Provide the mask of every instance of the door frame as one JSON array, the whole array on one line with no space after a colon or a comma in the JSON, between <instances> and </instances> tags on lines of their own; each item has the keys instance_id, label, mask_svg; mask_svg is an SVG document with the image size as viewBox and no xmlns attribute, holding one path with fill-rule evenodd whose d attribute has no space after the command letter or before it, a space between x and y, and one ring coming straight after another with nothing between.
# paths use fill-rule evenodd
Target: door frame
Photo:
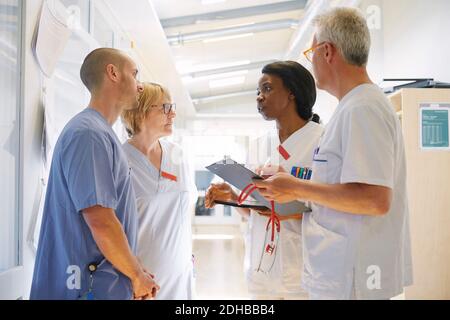
<instances>
[{"instance_id":1,"label":"door frame","mask_svg":"<svg viewBox=\"0 0 450 320\"><path fill-rule=\"evenodd\" d=\"M16 102L17 108L16 120L19 125L18 131L19 137L18 157L17 168L16 201L16 211L15 222L16 234L15 239L16 253L16 266L0 272L0 300L13 300L22 299L25 295L25 280L23 252L24 248L23 235L24 224L23 213L23 196L21 192L23 184L23 150L22 146L23 138L23 127L24 87L24 78L25 54L23 49L25 48L25 36L24 32L25 28L25 2L18 0L18 18L19 22L18 29L18 55L17 60L19 68L19 76L17 80L17 98Z\"/></svg>"}]
</instances>

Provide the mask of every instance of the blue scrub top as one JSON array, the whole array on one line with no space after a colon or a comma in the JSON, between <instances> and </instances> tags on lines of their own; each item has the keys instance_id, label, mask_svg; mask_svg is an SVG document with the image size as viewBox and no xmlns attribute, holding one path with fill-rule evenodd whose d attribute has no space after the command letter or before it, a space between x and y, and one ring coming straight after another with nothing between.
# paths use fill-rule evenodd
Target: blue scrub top
<instances>
[{"instance_id":1,"label":"blue scrub top","mask_svg":"<svg viewBox=\"0 0 450 320\"><path fill-rule=\"evenodd\" d=\"M87 108L72 119L63 130L55 147L48 184L30 299L78 299L86 294L90 286L90 273L87 266L93 262L98 263L98 269L93 276L93 299L132 299L133 293L130 280L114 268L103 256L96 244L82 214L82 209L98 206L114 209L117 217L123 227L133 253L136 254L137 228L137 215L134 191L132 187L128 162L120 142L111 127L100 113L91 108Z\"/></svg>"}]
</instances>

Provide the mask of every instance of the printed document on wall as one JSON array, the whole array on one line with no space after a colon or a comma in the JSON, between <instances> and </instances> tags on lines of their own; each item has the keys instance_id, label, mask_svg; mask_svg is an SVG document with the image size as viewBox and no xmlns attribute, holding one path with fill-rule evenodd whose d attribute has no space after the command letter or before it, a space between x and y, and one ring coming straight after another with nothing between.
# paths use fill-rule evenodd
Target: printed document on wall
<instances>
[{"instance_id":1,"label":"printed document on wall","mask_svg":"<svg viewBox=\"0 0 450 320\"><path fill-rule=\"evenodd\" d=\"M437 150L450 151L450 129L449 125L450 119L450 104L441 104L426 103L420 104L419 113L420 148L423 150Z\"/></svg>"},{"instance_id":2,"label":"printed document on wall","mask_svg":"<svg viewBox=\"0 0 450 320\"><path fill-rule=\"evenodd\" d=\"M38 63L42 71L47 77L51 77L56 67L58 61L68 41L71 34L71 30L68 26L68 15L64 7L60 3L59 1L51 0L44 1L37 31L33 45L33 50Z\"/></svg>"}]
</instances>

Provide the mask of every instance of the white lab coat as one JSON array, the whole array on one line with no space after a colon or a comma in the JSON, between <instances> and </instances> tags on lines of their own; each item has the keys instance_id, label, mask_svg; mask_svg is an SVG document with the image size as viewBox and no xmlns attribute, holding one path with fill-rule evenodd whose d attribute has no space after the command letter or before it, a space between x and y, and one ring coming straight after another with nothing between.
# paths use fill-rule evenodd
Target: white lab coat
<instances>
[{"instance_id":1,"label":"white lab coat","mask_svg":"<svg viewBox=\"0 0 450 320\"><path fill-rule=\"evenodd\" d=\"M252 211L249 219L246 237L246 250L245 269L249 292L252 296L256 297L303 299L308 297L306 293L301 287L302 257L301 220L286 220L281 222L281 230L278 245L278 250L272 270L267 274L255 271L259 265L264 242L268 218ZM321 126L313 122L309 122L301 129L291 135L281 146L289 153L290 157L286 160L278 150L280 142L277 134L271 137L272 144L271 149L272 160L269 164L282 166L285 171L291 173L293 166L311 168L313 152L323 131Z\"/></svg>"},{"instance_id":2,"label":"white lab coat","mask_svg":"<svg viewBox=\"0 0 450 320\"><path fill-rule=\"evenodd\" d=\"M406 184L406 165L403 141L400 124L392 107L378 86L365 84L355 88L342 99L327 127L320 143L320 147L314 157L312 181L330 184L361 183L388 187L392 189L393 195L391 207L388 213L383 216L353 215L318 205L313 205L313 212L304 215L303 224L304 265L303 284L313 299L387 299L402 293L403 287L412 284L411 256Z\"/></svg>"},{"instance_id":3,"label":"white lab coat","mask_svg":"<svg viewBox=\"0 0 450 320\"><path fill-rule=\"evenodd\" d=\"M124 149L127 155L132 172L133 185L135 190L139 219L138 242L138 257L149 271L155 275L155 279L161 288L157 296L159 300L173 300L192 299L194 292L191 221L191 214L189 210L197 197L197 191L187 164L180 147L168 141L160 140L162 151L162 159L161 168L159 172L142 153L129 143L124 143Z\"/></svg>"}]
</instances>

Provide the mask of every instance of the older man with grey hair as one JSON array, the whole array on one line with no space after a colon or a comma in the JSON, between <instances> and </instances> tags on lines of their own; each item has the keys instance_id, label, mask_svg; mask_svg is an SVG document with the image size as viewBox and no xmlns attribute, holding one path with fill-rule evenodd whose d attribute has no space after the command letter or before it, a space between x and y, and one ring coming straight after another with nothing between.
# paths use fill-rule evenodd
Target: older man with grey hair
<instances>
[{"instance_id":1,"label":"older man with grey hair","mask_svg":"<svg viewBox=\"0 0 450 320\"><path fill-rule=\"evenodd\" d=\"M283 202L301 199L311 201L312 212L303 214L304 277L303 284L312 299L388 299L402 293L404 287L412 284L412 276L408 206L406 186L406 164L401 126L392 106L383 93L370 79L366 69L370 48L370 35L365 19L358 10L349 8L337 8L316 17L314 21L316 29L312 46L305 54L312 64L318 87L338 98L339 103L313 156L313 176L311 181L301 180L284 173L280 173L264 181L254 181L261 193L268 199Z\"/></svg>"}]
</instances>

